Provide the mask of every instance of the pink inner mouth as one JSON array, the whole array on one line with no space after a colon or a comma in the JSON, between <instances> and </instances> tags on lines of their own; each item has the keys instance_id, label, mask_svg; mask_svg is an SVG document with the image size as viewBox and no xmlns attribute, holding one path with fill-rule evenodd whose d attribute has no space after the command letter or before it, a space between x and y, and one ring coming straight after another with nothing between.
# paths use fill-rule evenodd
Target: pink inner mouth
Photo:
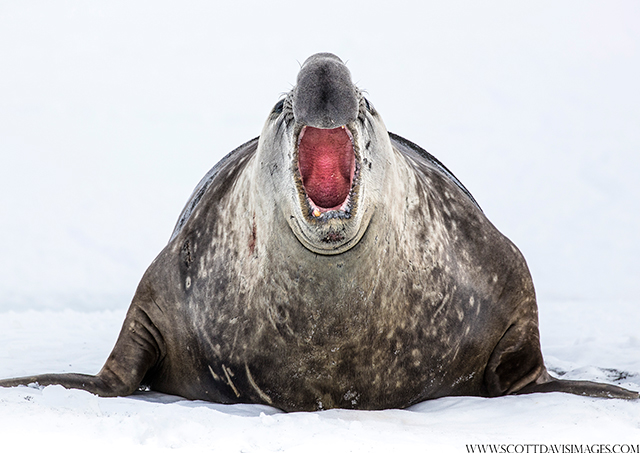
<instances>
[{"instance_id":1,"label":"pink inner mouth","mask_svg":"<svg viewBox=\"0 0 640 453\"><path fill-rule=\"evenodd\" d=\"M310 201L323 211L340 209L346 201L352 186L355 169L355 156L351 138L346 129L342 127L331 129L322 129L305 126L300 134L298 148L298 164L304 188Z\"/></svg>"}]
</instances>

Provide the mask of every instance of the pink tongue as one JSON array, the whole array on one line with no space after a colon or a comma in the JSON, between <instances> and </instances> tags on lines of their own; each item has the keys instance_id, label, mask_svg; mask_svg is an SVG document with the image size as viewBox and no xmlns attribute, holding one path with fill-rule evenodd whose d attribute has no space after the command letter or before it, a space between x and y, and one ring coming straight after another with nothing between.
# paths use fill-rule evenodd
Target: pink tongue
<instances>
[{"instance_id":1,"label":"pink tongue","mask_svg":"<svg viewBox=\"0 0 640 453\"><path fill-rule=\"evenodd\" d=\"M353 179L355 167L355 157L351 140L345 129L341 127L334 129L320 129L306 126L302 133L302 137L299 143L299 168L306 193L316 206L326 209L338 209L345 201L349 193Z\"/></svg>"}]
</instances>

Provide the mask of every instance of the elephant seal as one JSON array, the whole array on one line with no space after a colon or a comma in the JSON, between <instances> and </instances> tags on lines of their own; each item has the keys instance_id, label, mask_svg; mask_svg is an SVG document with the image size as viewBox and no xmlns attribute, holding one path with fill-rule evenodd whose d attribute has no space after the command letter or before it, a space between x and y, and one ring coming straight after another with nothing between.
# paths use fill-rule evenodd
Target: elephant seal
<instances>
[{"instance_id":1,"label":"elephant seal","mask_svg":"<svg viewBox=\"0 0 640 453\"><path fill-rule=\"evenodd\" d=\"M349 70L337 56L323 52L312 56L302 65L295 87L271 110L261 135L228 154L199 183L179 218L169 243L151 264L139 284L114 349L98 375L50 374L0 381L2 387L34 383L84 389L102 396L129 395L143 385L160 392L222 403L262 403L292 412L334 408L378 409L402 408L428 399L453 395L497 396L518 393L559 391L600 397L637 398L638 394L612 385L552 379L546 371L540 349L536 300L530 272L519 250L491 224L469 192L438 160L410 141L388 132L378 112L352 82Z\"/></svg>"}]
</instances>

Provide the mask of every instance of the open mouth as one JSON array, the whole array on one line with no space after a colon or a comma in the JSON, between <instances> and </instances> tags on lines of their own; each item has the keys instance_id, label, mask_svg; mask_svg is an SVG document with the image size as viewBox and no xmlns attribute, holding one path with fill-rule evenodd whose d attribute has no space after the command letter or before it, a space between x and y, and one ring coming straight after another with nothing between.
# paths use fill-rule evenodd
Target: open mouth
<instances>
[{"instance_id":1,"label":"open mouth","mask_svg":"<svg viewBox=\"0 0 640 453\"><path fill-rule=\"evenodd\" d=\"M298 164L303 186L314 216L318 217L327 211L348 211L350 196L356 172L356 160L352 135L345 126L333 129L320 129L305 125L301 131L298 140Z\"/></svg>"}]
</instances>

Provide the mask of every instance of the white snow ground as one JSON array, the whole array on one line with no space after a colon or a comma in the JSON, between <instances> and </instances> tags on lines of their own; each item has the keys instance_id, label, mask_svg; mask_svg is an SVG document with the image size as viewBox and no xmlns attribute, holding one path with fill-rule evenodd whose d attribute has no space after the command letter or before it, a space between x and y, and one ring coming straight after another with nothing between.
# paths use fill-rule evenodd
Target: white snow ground
<instances>
[{"instance_id":1,"label":"white snow ground","mask_svg":"<svg viewBox=\"0 0 640 453\"><path fill-rule=\"evenodd\" d=\"M640 4L633 1L440 2L410 1L296 1L176 2L164 1L8 1L0 6L0 378L36 373L70 371L96 373L109 353L138 280L168 238L180 210L200 177L228 151L258 134L272 105L295 81L299 61L318 51L332 51L348 62L355 80L381 113L389 129L425 147L448 166L472 192L494 224L517 244L529 262L539 297L543 351L548 367L569 378L612 382L640 390L640 280L637 269L640 252L640 46ZM222 406L148 394L104 400L85 393L52 387L45 389L0 389L0 451L159 449L230 451L443 451L465 451L465 443L640 443L640 403L591 399L559 394L518 396L497 399L445 398L402 411L283 414L262 406Z\"/></svg>"}]
</instances>

